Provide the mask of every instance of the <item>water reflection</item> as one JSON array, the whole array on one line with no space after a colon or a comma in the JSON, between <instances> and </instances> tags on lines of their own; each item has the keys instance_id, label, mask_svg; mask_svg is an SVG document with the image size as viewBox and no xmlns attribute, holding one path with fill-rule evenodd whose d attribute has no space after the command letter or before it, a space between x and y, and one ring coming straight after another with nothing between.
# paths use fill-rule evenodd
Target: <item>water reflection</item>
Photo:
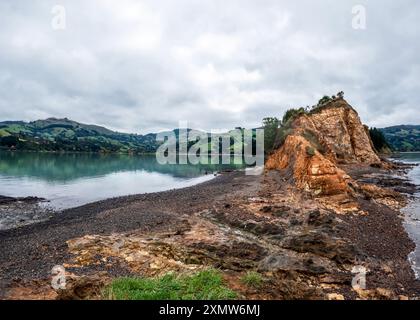
<instances>
[{"instance_id":1,"label":"water reflection","mask_svg":"<svg viewBox=\"0 0 420 320\"><path fill-rule=\"evenodd\" d=\"M0 195L15 196L36 196L48 199L53 207L61 209L77 206L90 202L107 198L132 194L155 192L190 186L213 178L212 173L220 170L244 168L242 164L234 165L162 165L158 164L154 156L105 155L97 154L62 154L40 153L12 153L2 152L0 156Z\"/></svg>"},{"instance_id":2,"label":"water reflection","mask_svg":"<svg viewBox=\"0 0 420 320\"><path fill-rule=\"evenodd\" d=\"M64 154L42 153L14 153L0 152L0 174L15 177L35 177L47 181L53 181L66 182L80 178L102 176L112 173L119 172L136 171L157 172L165 174L169 174L175 177L191 178L199 176L204 174L221 170L242 168L242 164L222 165L203 164L197 165L161 165L157 163L156 159L153 155L147 156L139 156L121 155L113 154L109 155L97 154Z\"/></svg>"}]
</instances>

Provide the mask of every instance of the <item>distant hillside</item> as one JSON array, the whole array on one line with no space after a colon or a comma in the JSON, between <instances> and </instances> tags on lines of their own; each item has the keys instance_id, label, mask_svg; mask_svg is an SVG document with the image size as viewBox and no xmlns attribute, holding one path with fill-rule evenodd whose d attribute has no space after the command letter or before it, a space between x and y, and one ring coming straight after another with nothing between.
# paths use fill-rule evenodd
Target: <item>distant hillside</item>
<instances>
[{"instance_id":1,"label":"distant hillside","mask_svg":"<svg viewBox=\"0 0 420 320\"><path fill-rule=\"evenodd\" d=\"M152 133L145 135L128 134L115 132L103 127L79 123L68 119L62 119L51 118L44 120L38 120L33 122L11 121L0 122L0 149L12 150L33 151L74 152L82 152L125 153L154 153L162 143L156 141L157 134ZM220 137L230 137L230 149L231 153L241 153L243 148L242 135L241 131L231 131L224 134L220 134ZM199 141L192 138L198 135L211 135L207 133L190 129L180 132L179 128L172 131L178 140L179 138L186 139L187 131L191 140L194 140L189 143L188 148L197 143ZM195 146L203 148L208 147L208 151L217 152L221 149L222 143L220 139L215 139L210 142L202 140ZM253 137L253 144L255 141L255 137ZM170 131L163 134L170 134ZM234 133L231 137L229 133Z\"/></svg>"},{"instance_id":2,"label":"distant hillside","mask_svg":"<svg viewBox=\"0 0 420 320\"><path fill-rule=\"evenodd\" d=\"M399 125L401 126L396 126L380 129L384 134L387 141L395 151L404 152L416 151L420 151L420 125Z\"/></svg>"},{"instance_id":3,"label":"distant hillside","mask_svg":"<svg viewBox=\"0 0 420 320\"><path fill-rule=\"evenodd\" d=\"M100 126L83 124L67 119L62 119L51 118L44 120L40 120L28 123L19 121L12 121L0 122L0 148L7 149L34 151L56 151L89 152L110 152L133 153L143 153L154 152L159 145L156 141L156 134L151 134L145 135L127 134L115 132Z\"/></svg>"}]
</instances>

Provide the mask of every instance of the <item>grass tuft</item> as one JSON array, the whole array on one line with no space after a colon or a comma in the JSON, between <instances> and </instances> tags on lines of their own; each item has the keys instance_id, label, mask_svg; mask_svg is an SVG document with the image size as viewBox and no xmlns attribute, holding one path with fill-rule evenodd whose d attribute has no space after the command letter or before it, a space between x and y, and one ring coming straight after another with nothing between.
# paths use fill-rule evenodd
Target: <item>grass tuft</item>
<instances>
[{"instance_id":1,"label":"grass tuft","mask_svg":"<svg viewBox=\"0 0 420 320\"><path fill-rule=\"evenodd\" d=\"M152 278L122 278L114 280L103 292L104 299L123 300L228 300L237 298L236 293L225 286L221 274L216 270L211 269L202 271L190 276L178 276L174 274L168 274L162 277Z\"/></svg>"},{"instance_id":2,"label":"grass tuft","mask_svg":"<svg viewBox=\"0 0 420 320\"><path fill-rule=\"evenodd\" d=\"M249 287L256 289L261 288L261 287L263 284L263 277L260 273L253 271L246 273L241 279L242 283L243 283Z\"/></svg>"}]
</instances>

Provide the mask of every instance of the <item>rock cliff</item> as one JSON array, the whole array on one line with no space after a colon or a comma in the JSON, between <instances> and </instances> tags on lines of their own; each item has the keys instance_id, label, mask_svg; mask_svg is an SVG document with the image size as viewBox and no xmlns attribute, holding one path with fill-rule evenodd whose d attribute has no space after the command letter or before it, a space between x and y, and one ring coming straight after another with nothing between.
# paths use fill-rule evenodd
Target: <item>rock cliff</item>
<instances>
[{"instance_id":1,"label":"rock cliff","mask_svg":"<svg viewBox=\"0 0 420 320\"><path fill-rule=\"evenodd\" d=\"M266 164L267 170L286 170L290 177L298 188L311 193L316 196L352 195L357 187L350 177L338 166L348 164L362 164L374 166L381 166L381 161L375 151L367 129L362 123L356 111L343 99L339 98L319 107L308 113L303 113L287 124L289 133L280 147L269 158Z\"/></svg>"}]
</instances>

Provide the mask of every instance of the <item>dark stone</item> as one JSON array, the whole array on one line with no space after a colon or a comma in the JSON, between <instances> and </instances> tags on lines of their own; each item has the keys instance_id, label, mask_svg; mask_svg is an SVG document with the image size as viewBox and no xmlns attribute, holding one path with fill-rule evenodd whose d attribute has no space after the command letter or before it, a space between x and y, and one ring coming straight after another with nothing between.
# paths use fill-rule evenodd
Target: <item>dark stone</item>
<instances>
[{"instance_id":1,"label":"dark stone","mask_svg":"<svg viewBox=\"0 0 420 320\"><path fill-rule=\"evenodd\" d=\"M284 217L288 215L288 212L283 211L279 210L278 210L274 212L273 211L273 215L277 217Z\"/></svg>"},{"instance_id":2,"label":"dark stone","mask_svg":"<svg viewBox=\"0 0 420 320\"><path fill-rule=\"evenodd\" d=\"M323 226L329 226L329 227L333 224L334 220L334 218L329 214L321 214L320 210L314 210L309 213L307 221L307 224L313 226L318 226L316 227Z\"/></svg>"},{"instance_id":3,"label":"dark stone","mask_svg":"<svg viewBox=\"0 0 420 320\"><path fill-rule=\"evenodd\" d=\"M273 208L270 206L265 206L259 211L266 213L267 213L271 212Z\"/></svg>"},{"instance_id":4,"label":"dark stone","mask_svg":"<svg viewBox=\"0 0 420 320\"><path fill-rule=\"evenodd\" d=\"M290 224L291 226L295 226L302 225L302 222L295 218L294 218L290 220Z\"/></svg>"},{"instance_id":5,"label":"dark stone","mask_svg":"<svg viewBox=\"0 0 420 320\"><path fill-rule=\"evenodd\" d=\"M321 214L319 210L315 210L311 212L310 211L307 222L309 225L313 225L317 223L317 221L318 223L321 216Z\"/></svg>"},{"instance_id":6,"label":"dark stone","mask_svg":"<svg viewBox=\"0 0 420 320\"><path fill-rule=\"evenodd\" d=\"M326 235L321 233L308 233L287 239L283 246L286 248L302 253L308 252L334 260L341 264L348 263L352 263L356 257L358 253L353 245L337 239L332 239Z\"/></svg>"}]
</instances>

